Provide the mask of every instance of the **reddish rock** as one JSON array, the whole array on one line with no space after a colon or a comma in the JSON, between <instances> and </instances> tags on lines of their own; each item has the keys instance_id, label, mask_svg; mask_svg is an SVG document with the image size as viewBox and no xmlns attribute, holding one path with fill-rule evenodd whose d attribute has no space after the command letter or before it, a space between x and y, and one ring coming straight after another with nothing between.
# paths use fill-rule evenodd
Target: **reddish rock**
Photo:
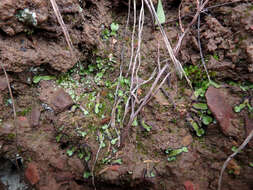
<instances>
[{"instance_id":1,"label":"reddish rock","mask_svg":"<svg viewBox=\"0 0 253 190\"><path fill-rule=\"evenodd\" d=\"M54 93L51 97L49 101L51 106L52 106L52 107L56 112L60 112L63 111L73 105L74 102L73 101L69 94L64 91L64 90L60 88L56 91Z\"/></svg>"},{"instance_id":2,"label":"reddish rock","mask_svg":"<svg viewBox=\"0 0 253 190\"><path fill-rule=\"evenodd\" d=\"M72 172L73 172L77 175L82 175L84 171L84 169L85 169L81 160L79 159L73 158L68 160L68 164L71 168Z\"/></svg>"},{"instance_id":3,"label":"reddish rock","mask_svg":"<svg viewBox=\"0 0 253 190\"><path fill-rule=\"evenodd\" d=\"M235 118L234 111L233 113L232 106L227 103L226 99L230 98L228 97L227 97L223 94L221 90L213 87L214 86L210 86L207 91L205 96L206 96L208 106L211 111L215 117L217 121L218 121L221 128L221 130L225 135L230 136L234 136L234 137L238 136L238 132L237 127L238 124Z\"/></svg>"},{"instance_id":4,"label":"reddish rock","mask_svg":"<svg viewBox=\"0 0 253 190\"><path fill-rule=\"evenodd\" d=\"M32 163L29 163L27 168L25 172L25 176L31 185L34 185L39 182L40 178L39 171L36 163L30 162Z\"/></svg>"},{"instance_id":5,"label":"reddish rock","mask_svg":"<svg viewBox=\"0 0 253 190\"><path fill-rule=\"evenodd\" d=\"M34 127L39 125L40 113L41 113L39 108L38 106L34 106L34 108L33 106L29 117L29 121L31 126Z\"/></svg>"},{"instance_id":6,"label":"reddish rock","mask_svg":"<svg viewBox=\"0 0 253 190\"><path fill-rule=\"evenodd\" d=\"M41 86L39 99L50 106L54 111L58 113L63 111L72 106L74 102L73 101L69 94L65 92L62 88L57 88L51 83L47 81L42 81L40 82L40 86Z\"/></svg>"},{"instance_id":7,"label":"reddish rock","mask_svg":"<svg viewBox=\"0 0 253 190\"><path fill-rule=\"evenodd\" d=\"M62 156L61 157L57 156L53 156L48 159L50 159L49 161L51 165L55 168L56 168L60 170L64 170L65 166L66 168L66 163L67 163L65 158Z\"/></svg>"},{"instance_id":8,"label":"reddish rock","mask_svg":"<svg viewBox=\"0 0 253 190\"><path fill-rule=\"evenodd\" d=\"M199 188L198 184L195 184L191 181L185 181L184 184L185 190L199 190Z\"/></svg>"},{"instance_id":9,"label":"reddish rock","mask_svg":"<svg viewBox=\"0 0 253 190\"><path fill-rule=\"evenodd\" d=\"M30 126L29 121L27 118L28 117L21 116L17 118L17 126L20 128L28 128Z\"/></svg>"}]
</instances>

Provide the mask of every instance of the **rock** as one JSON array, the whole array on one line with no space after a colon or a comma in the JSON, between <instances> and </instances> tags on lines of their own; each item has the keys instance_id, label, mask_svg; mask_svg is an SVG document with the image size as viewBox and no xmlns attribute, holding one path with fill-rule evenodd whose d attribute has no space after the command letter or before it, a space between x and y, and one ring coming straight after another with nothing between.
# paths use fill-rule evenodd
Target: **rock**
<instances>
[{"instance_id":1,"label":"rock","mask_svg":"<svg viewBox=\"0 0 253 190\"><path fill-rule=\"evenodd\" d=\"M39 125L40 114L41 114L40 110L38 106L34 106L34 108L33 106L29 117L29 121L31 126L34 127Z\"/></svg>"},{"instance_id":2,"label":"rock","mask_svg":"<svg viewBox=\"0 0 253 190\"><path fill-rule=\"evenodd\" d=\"M64 111L66 109L73 105L74 103L72 99L69 94L65 92L62 88L61 88L57 90L52 96L49 101L50 101L50 104L55 111L58 112Z\"/></svg>"},{"instance_id":3,"label":"rock","mask_svg":"<svg viewBox=\"0 0 253 190\"><path fill-rule=\"evenodd\" d=\"M17 118L17 126L20 128L28 128L30 126L29 121L26 117L22 116L21 116Z\"/></svg>"},{"instance_id":4,"label":"rock","mask_svg":"<svg viewBox=\"0 0 253 190\"><path fill-rule=\"evenodd\" d=\"M228 136L232 136L237 137L239 132L237 129L237 127L238 127L236 122L234 113L232 109L231 105L228 104L226 100L226 99L230 97L226 97L221 91L222 90L217 89L212 86L210 86L207 91L205 96L206 96L208 106L211 111L219 123L221 130L224 134Z\"/></svg>"},{"instance_id":5,"label":"rock","mask_svg":"<svg viewBox=\"0 0 253 190\"><path fill-rule=\"evenodd\" d=\"M216 60L213 56L211 56L209 62L208 60L207 68L211 70L218 71L223 71L231 69L234 69L235 67L235 65L231 62L225 62L227 61L220 62Z\"/></svg>"},{"instance_id":6,"label":"rock","mask_svg":"<svg viewBox=\"0 0 253 190\"><path fill-rule=\"evenodd\" d=\"M41 81L40 87L41 86L39 99L50 106L53 110L57 113L61 112L65 110L74 104L73 100L72 99L68 93L67 93L61 88L54 87L50 82L46 81Z\"/></svg>"},{"instance_id":7,"label":"rock","mask_svg":"<svg viewBox=\"0 0 253 190\"><path fill-rule=\"evenodd\" d=\"M68 165L72 167L71 168L75 174L80 175L82 175L84 171L84 165L83 165L81 160L79 159L73 158L68 160Z\"/></svg>"},{"instance_id":8,"label":"rock","mask_svg":"<svg viewBox=\"0 0 253 190\"><path fill-rule=\"evenodd\" d=\"M66 158L62 156L51 156L49 159L50 165L54 166L53 167L58 169L59 170L64 170L64 169L66 166Z\"/></svg>"},{"instance_id":9,"label":"rock","mask_svg":"<svg viewBox=\"0 0 253 190\"><path fill-rule=\"evenodd\" d=\"M199 186L197 183L196 185L191 181L185 181L184 184L185 190L199 190Z\"/></svg>"},{"instance_id":10,"label":"rock","mask_svg":"<svg viewBox=\"0 0 253 190\"><path fill-rule=\"evenodd\" d=\"M183 137L182 142L181 142L183 146L189 146L193 141L193 139L191 135L185 135L187 136Z\"/></svg>"},{"instance_id":11,"label":"rock","mask_svg":"<svg viewBox=\"0 0 253 190\"><path fill-rule=\"evenodd\" d=\"M40 178L39 171L36 163L32 162L30 163L29 163L27 168L25 172L25 176L31 185L34 185L39 182Z\"/></svg>"}]
</instances>

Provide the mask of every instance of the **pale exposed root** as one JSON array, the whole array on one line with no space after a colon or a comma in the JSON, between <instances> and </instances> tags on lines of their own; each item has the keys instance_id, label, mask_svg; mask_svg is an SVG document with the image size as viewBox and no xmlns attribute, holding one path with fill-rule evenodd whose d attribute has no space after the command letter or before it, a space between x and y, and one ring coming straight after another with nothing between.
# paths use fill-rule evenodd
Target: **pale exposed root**
<instances>
[{"instance_id":1,"label":"pale exposed root","mask_svg":"<svg viewBox=\"0 0 253 190\"><path fill-rule=\"evenodd\" d=\"M218 184L218 190L221 190L222 180L223 174L227 166L231 159L237 155L241 150L245 148L245 146L249 143L253 136L253 131L252 129L250 133L247 137L237 150L232 154L228 157L224 163L220 173Z\"/></svg>"},{"instance_id":2,"label":"pale exposed root","mask_svg":"<svg viewBox=\"0 0 253 190\"><path fill-rule=\"evenodd\" d=\"M15 136L16 136L15 140L16 156L15 154L16 165L19 170L19 165L17 160L18 160L18 134L17 121L17 117L15 103L13 96L13 95L10 84L9 78L5 68L2 62L0 62L1 66L2 69L5 75L6 80L8 88L9 93L11 98L12 103L13 115L14 122L15 132Z\"/></svg>"},{"instance_id":3,"label":"pale exposed root","mask_svg":"<svg viewBox=\"0 0 253 190\"><path fill-rule=\"evenodd\" d=\"M70 52L72 56L75 60L76 61L77 61L76 57L74 53L74 49L73 46L69 33L65 24L63 20L57 4L55 0L50 0L52 6L55 14L60 25L63 31L65 38L70 50Z\"/></svg>"}]
</instances>

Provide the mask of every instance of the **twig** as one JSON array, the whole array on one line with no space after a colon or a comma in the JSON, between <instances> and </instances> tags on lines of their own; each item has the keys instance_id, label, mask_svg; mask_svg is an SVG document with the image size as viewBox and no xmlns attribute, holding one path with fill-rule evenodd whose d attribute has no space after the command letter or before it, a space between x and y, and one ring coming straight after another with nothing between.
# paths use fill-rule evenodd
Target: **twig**
<instances>
[{"instance_id":1,"label":"twig","mask_svg":"<svg viewBox=\"0 0 253 190\"><path fill-rule=\"evenodd\" d=\"M211 80L207 69L203 55L201 44L200 37L200 13L198 16L197 28L198 40L198 44L200 53L201 61L203 65L209 81L210 82ZM199 10L199 7L203 4L203 0L200 1L200 2L197 0L198 6L197 4Z\"/></svg>"},{"instance_id":2,"label":"twig","mask_svg":"<svg viewBox=\"0 0 253 190\"><path fill-rule=\"evenodd\" d=\"M63 31L65 38L70 49L71 54L72 56L75 60L76 62L76 58L73 50L73 46L69 33L65 24L63 20L57 4L55 0L50 0L52 6L55 14L60 25Z\"/></svg>"},{"instance_id":3,"label":"twig","mask_svg":"<svg viewBox=\"0 0 253 190\"><path fill-rule=\"evenodd\" d=\"M91 173L92 175L92 183L95 190L96 190L95 180L94 171L95 167L98 157L100 150L101 152L103 142L104 140L104 136L99 132L98 136L99 142L99 147L97 151L94 163L92 169Z\"/></svg>"},{"instance_id":4,"label":"twig","mask_svg":"<svg viewBox=\"0 0 253 190\"><path fill-rule=\"evenodd\" d=\"M179 24L182 34L184 31L184 29L182 25L181 14L181 9L183 1L183 0L180 2L180 5L178 11L178 16Z\"/></svg>"},{"instance_id":5,"label":"twig","mask_svg":"<svg viewBox=\"0 0 253 190\"><path fill-rule=\"evenodd\" d=\"M13 117L14 121L15 133L16 137L15 142L16 150L16 154L15 156L17 168L19 169L18 160L17 162L18 156L18 135L17 120L17 116L16 111L15 104L12 91L11 88L9 78L7 74L6 70L2 62L0 62L1 63L1 67L4 72L8 88L9 93L11 98L13 111Z\"/></svg>"},{"instance_id":6,"label":"twig","mask_svg":"<svg viewBox=\"0 0 253 190\"><path fill-rule=\"evenodd\" d=\"M252 139L253 135L253 131L252 129L250 133L247 137L237 150L227 158L227 159L224 163L220 173L218 185L218 190L221 190L222 181L222 177L225 170L227 166L231 159L239 153L249 142Z\"/></svg>"},{"instance_id":7,"label":"twig","mask_svg":"<svg viewBox=\"0 0 253 190\"><path fill-rule=\"evenodd\" d=\"M197 11L193 18L191 22L188 26L184 32L179 38L178 42L175 48L174 49L175 55L177 55L179 51L182 44L182 42L187 33L189 32L191 27L197 20L199 15L205 6L208 2L210 0L206 0L197 10Z\"/></svg>"}]
</instances>

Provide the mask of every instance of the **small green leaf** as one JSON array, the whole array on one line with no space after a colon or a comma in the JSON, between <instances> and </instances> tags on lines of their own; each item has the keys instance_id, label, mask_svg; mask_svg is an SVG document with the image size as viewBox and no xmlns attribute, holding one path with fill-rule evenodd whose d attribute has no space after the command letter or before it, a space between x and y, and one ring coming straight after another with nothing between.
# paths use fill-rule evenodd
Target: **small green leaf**
<instances>
[{"instance_id":1,"label":"small green leaf","mask_svg":"<svg viewBox=\"0 0 253 190\"><path fill-rule=\"evenodd\" d=\"M240 106L235 106L234 109L235 112L238 113L242 111L242 108L243 110L246 106L244 103L242 104L238 105Z\"/></svg>"},{"instance_id":2,"label":"small green leaf","mask_svg":"<svg viewBox=\"0 0 253 190\"><path fill-rule=\"evenodd\" d=\"M75 147L72 148L67 150L67 154L70 158L74 153L75 151Z\"/></svg>"},{"instance_id":3,"label":"small green leaf","mask_svg":"<svg viewBox=\"0 0 253 190\"><path fill-rule=\"evenodd\" d=\"M161 24L165 23L166 19L163 7L162 2L163 1L159 0L158 3L157 9L157 13L158 19L160 23Z\"/></svg>"},{"instance_id":4,"label":"small green leaf","mask_svg":"<svg viewBox=\"0 0 253 190\"><path fill-rule=\"evenodd\" d=\"M202 120L202 122L206 125L210 125L208 124L212 123L213 119L212 117L205 115L203 115Z\"/></svg>"},{"instance_id":5,"label":"small green leaf","mask_svg":"<svg viewBox=\"0 0 253 190\"><path fill-rule=\"evenodd\" d=\"M62 134L60 134L56 136L56 142L60 142L60 140L62 136Z\"/></svg>"},{"instance_id":6,"label":"small green leaf","mask_svg":"<svg viewBox=\"0 0 253 190\"><path fill-rule=\"evenodd\" d=\"M203 110L207 110L208 108L207 104L205 103L194 103L193 106L195 109Z\"/></svg>"},{"instance_id":7,"label":"small green leaf","mask_svg":"<svg viewBox=\"0 0 253 190\"><path fill-rule=\"evenodd\" d=\"M150 172L150 177L155 177L155 173L154 172Z\"/></svg>"},{"instance_id":8,"label":"small green leaf","mask_svg":"<svg viewBox=\"0 0 253 190\"><path fill-rule=\"evenodd\" d=\"M112 145L115 145L118 139L119 138L114 138L116 139L112 139L111 142Z\"/></svg>"},{"instance_id":9,"label":"small green leaf","mask_svg":"<svg viewBox=\"0 0 253 190\"><path fill-rule=\"evenodd\" d=\"M193 128L196 133L197 136L200 137L205 133L204 129L200 128L196 122L191 118L188 119L190 123L192 128Z\"/></svg>"},{"instance_id":10,"label":"small green leaf","mask_svg":"<svg viewBox=\"0 0 253 190\"><path fill-rule=\"evenodd\" d=\"M211 80L210 79L209 85L211 85L215 87L216 88L220 88L220 85Z\"/></svg>"},{"instance_id":11,"label":"small green leaf","mask_svg":"<svg viewBox=\"0 0 253 190\"><path fill-rule=\"evenodd\" d=\"M152 126L147 125L143 119L141 122L143 128L147 130L146 131L150 132L152 128Z\"/></svg>"},{"instance_id":12,"label":"small green leaf","mask_svg":"<svg viewBox=\"0 0 253 190\"><path fill-rule=\"evenodd\" d=\"M119 27L119 24L115 23L111 23L110 27L112 32L114 32L118 31ZM115 34L116 34L116 33L115 32Z\"/></svg>"},{"instance_id":13,"label":"small green leaf","mask_svg":"<svg viewBox=\"0 0 253 190\"><path fill-rule=\"evenodd\" d=\"M137 118L135 118L132 124L132 126L136 127L137 125L138 127L138 123Z\"/></svg>"},{"instance_id":14,"label":"small green leaf","mask_svg":"<svg viewBox=\"0 0 253 190\"><path fill-rule=\"evenodd\" d=\"M112 164L117 164L121 165L123 163L122 160L123 159L119 159L112 161Z\"/></svg>"},{"instance_id":15,"label":"small green leaf","mask_svg":"<svg viewBox=\"0 0 253 190\"><path fill-rule=\"evenodd\" d=\"M33 83L35 83L35 84L40 82L42 80L53 80L56 78L52 76L34 76L33 79Z\"/></svg>"},{"instance_id":16,"label":"small green leaf","mask_svg":"<svg viewBox=\"0 0 253 190\"><path fill-rule=\"evenodd\" d=\"M86 180L87 179L93 175L89 172L84 172L83 176Z\"/></svg>"},{"instance_id":17,"label":"small green leaf","mask_svg":"<svg viewBox=\"0 0 253 190\"><path fill-rule=\"evenodd\" d=\"M88 162L89 161L91 157L91 153L89 152L88 151L86 158L85 156L85 161Z\"/></svg>"},{"instance_id":18,"label":"small green leaf","mask_svg":"<svg viewBox=\"0 0 253 190\"><path fill-rule=\"evenodd\" d=\"M250 162L249 165L251 167L253 167L253 162Z\"/></svg>"},{"instance_id":19,"label":"small green leaf","mask_svg":"<svg viewBox=\"0 0 253 190\"><path fill-rule=\"evenodd\" d=\"M238 148L236 146L232 146L231 150L234 152L236 152Z\"/></svg>"},{"instance_id":20,"label":"small green leaf","mask_svg":"<svg viewBox=\"0 0 253 190\"><path fill-rule=\"evenodd\" d=\"M176 159L176 157L170 157L167 159L169 162L177 160Z\"/></svg>"},{"instance_id":21,"label":"small green leaf","mask_svg":"<svg viewBox=\"0 0 253 190\"><path fill-rule=\"evenodd\" d=\"M95 113L98 114L99 112L100 104L99 103L95 105Z\"/></svg>"}]
</instances>

